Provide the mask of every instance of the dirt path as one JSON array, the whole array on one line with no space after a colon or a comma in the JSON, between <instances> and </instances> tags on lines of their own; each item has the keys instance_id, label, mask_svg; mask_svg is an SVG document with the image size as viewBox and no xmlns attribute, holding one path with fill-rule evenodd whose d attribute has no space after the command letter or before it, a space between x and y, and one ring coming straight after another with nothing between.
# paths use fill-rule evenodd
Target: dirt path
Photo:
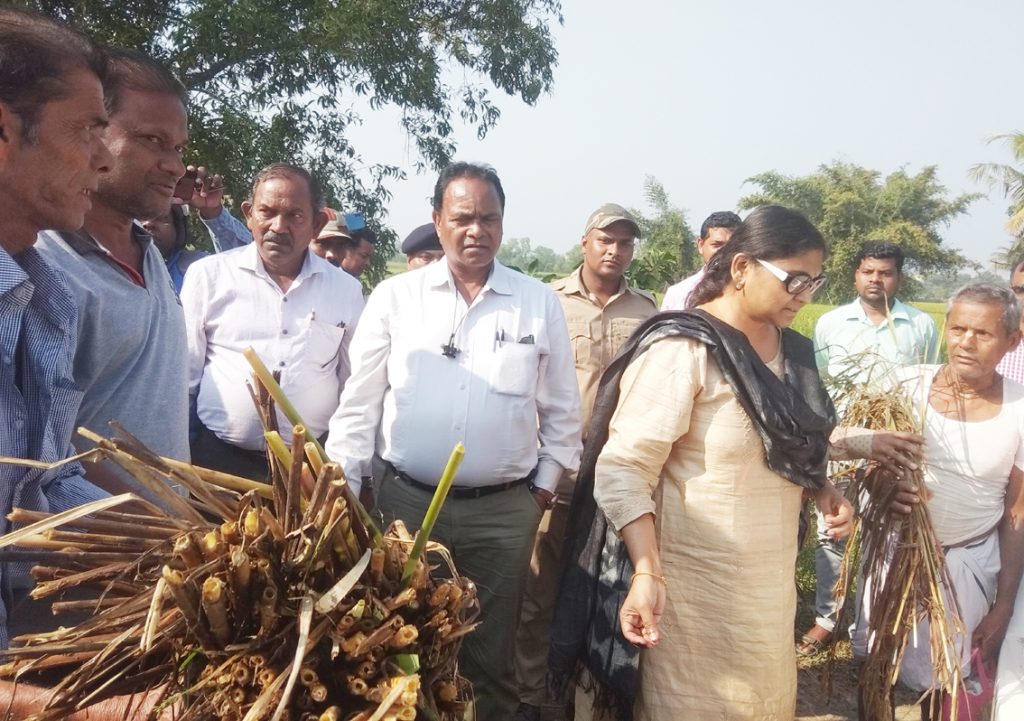
<instances>
[{"instance_id":1,"label":"dirt path","mask_svg":"<svg viewBox=\"0 0 1024 721\"><path fill-rule=\"evenodd\" d=\"M824 690L822 680L825 663L823 659L801 659L798 672L797 721L857 721L856 671L848 649L848 644L844 644L842 658L837 659L834 666L831 698ZM921 715L911 692L897 690L897 700L896 721L918 721Z\"/></svg>"}]
</instances>

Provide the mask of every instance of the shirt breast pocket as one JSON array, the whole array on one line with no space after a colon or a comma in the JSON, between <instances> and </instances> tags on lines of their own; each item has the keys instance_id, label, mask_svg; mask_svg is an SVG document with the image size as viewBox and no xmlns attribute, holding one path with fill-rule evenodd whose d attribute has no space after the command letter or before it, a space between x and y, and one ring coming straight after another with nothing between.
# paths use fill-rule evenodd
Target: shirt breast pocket
<instances>
[{"instance_id":1,"label":"shirt breast pocket","mask_svg":"<svg viewBox=\"0 0 1024 721\"><path fill-rule=\"evenodd\" d=\"M575 362L577 368L585 368L590 361L594 339L591 332L589 323L568 321L567 324L571 344L573 351Z\"/></svg>"},{"instance_id":2,"label":"shirt breast pocket","mask_svg":"<svg viewBox=\"0 0 1024 721\"><path fill-rule=\"evenodd\" d=\"M347 329L343 326L334 325L329 323L310 319L307 333L307 337L304 351L306 355L306 361L320 369L324 369L337 362L341 351L341 346Z\"/></svg>"},{"instance_id":3,"label":"shirt breast pocket","mask_svg":"<svg viewBox=\"0 0 1024 721\"><path fill-rule=\"evenodd\" d=\"M633 333L640 324L640 320L629 318L618 318L611 321L611 329L612 353L613 355L620 349Z\"/></svg>"},{"instance_id":4,"label":"shirt breast pocket","mask_svg":"<svg viewBox=\"0 0 1024 721\"><path fill-rule=\"evenodd\" d=\"M493 391L500 394L516 396L532 396L536 390L539 368L539 352L535 344L527 343L509 343L501 343L496 350L490 374L490 384Z\"/></svg>"}]
</instances>

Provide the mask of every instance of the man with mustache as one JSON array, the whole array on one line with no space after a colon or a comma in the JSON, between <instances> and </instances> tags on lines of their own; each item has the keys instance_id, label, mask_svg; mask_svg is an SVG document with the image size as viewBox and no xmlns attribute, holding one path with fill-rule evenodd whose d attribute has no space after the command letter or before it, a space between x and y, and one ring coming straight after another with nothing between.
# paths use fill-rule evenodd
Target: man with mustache
<instances>
[{"instance_id":1,"label":"man with mustache","mask_svg":"<svg viewBox=\"0 0 1024 721\"><path fill-rule=\"evenodd\" d=\"M481 609L481 625L465 639L460 651L460 672L473 684L476 720L512 721L519 703L513 664L513 648L525 573L540 517L553 500L560 476L579 466L580 405L564 314L553 291L534 279L506 268L495 258L503 238L505 194L497 173L491 167L456 161L442 170L435 185L432 218L446 259L385 280L373 290L352 346L352 377L331 420L327 455L342 462L349 485L359 491L366 471L376 468L382 472L376 503L386 523L401 518L411 530L420 526L453 446L463 442L466 454L431 536L449 548L458 570L476 583Z\"/></svg>"},{"instance_id":2,"label":"man with mustache","mask_svg":"<svg viewBox=\"0 0 1024 721\"><path fill-rule=\"evenodd\" d=\"M189 396L194 399L201 426L192 447L192 462L256 480L265 480L268 474L263 429L246 385L252 371L241 353L251 345L270 369L281 373L280 384L314 435L324 435L349 371L348 343L364 303L360 283L310 251L309 246L327 222L320 185L309 172L296 166L276 162L260 171L253 183L250 199L241 204L254 243L196 261L185 278L181 294L187 326ZM277 420L282 430L292 428L290 423L279 411Z\"/></svg>"},{"instance_id":3,"label":"man with mustache","mask_svg":"<svg viewBox=\"0 0 1024 721\"><path fill-rule=\"evenodd\" d=\"M938 338L934 320L927 314L896 299L901 284L904 256L900 246L884 241L868 241L863 244L854 260L854 286L858 297L850 303L833 309L818 319L814 334L814 344L818 368L824 377L857 384L881 382L896 369L911 364L937 362ZM832 591L841 564L846 542L829 539L819 518L816 560L817 585L815 609L817 622L804 635L797 649L801 655L812 655L822 648L835 629L836 609Z\"/></svg>"},{"instance_id":4,"label":"man with mustache","mask_svg":"<svg viewBox=\"0 0 1024 721\"><path fill-rule=\"evenodd\" d=\"M0 186L4 191L0 196L0 456L51 462L67 458L80 395L71 375L77 332L77 309L65 275L44 260L33 244L39 231L46 227L73 230L81 227L99 178L109 170L112 160L102 138L107 121L101 82L107 71L104 55L87 38L47 17L29 11L0 7ZM70 463L47 470L0 462L0 532L9 530L5 515L15 506L31 510L58 512L106 495L82 477L82 466ZM109 721L147 717L158 697L151 693L146 699L116 697L67 715L67 721ZM53 692L22 681L1 680L0 705L7 717L21 719L40 711ZM12 587L21 588L26 569L0 563L4 593L0 595L0 647L7 648L9 638L8 615Z\"/></svg>"},{"instance_id":5,"label":"man with mustache","mask_svg":"<svg viewBox=\"0 0 1024 721\"><path fill-rule=\"evenodd\" d=\"M104 85L104 102L110 120L102 135L114 158L109 172L101 176L82 229L73 232L43 231L35 245L47 259L65 271L79 311L79 340L74 363L74 382L84 393L76 424L102 434L110 433L109 423L116 420L157 454L183 460L189 459L185 329L184 316L161 253L137 220L168 214L176 184L186 171L181 155L188 138L186 109L187 91L162 64L135 50L110 50L109 73ZM87 476L110 493L133 490L152 497L138 482L109 462L87 465Z\"/></svg>"},{"instance_id":6,"label":"man with mustache","mask_svg":"<svg viewBox=\"0 0 1024 721\"><path fill-rule=\"evenodd\" d=\"M582 404L582 433L584 441L602 373L635 329L658 310L654 298L644 291L631 288L624 278L630 266L640 229L634 216L621 205L606 203L589 215L582 238L583 262L571 275L551 283L565 314L574 357ZM521 611L516 643L516 671L520 703L515 721L540 721L545 718L565 718L564 705L547 696L547 661L551 621L559 585L564 540L575 481L575 472L562 474L556 492L556 500L543 514L535 542Z\"/></svg>"},{"instance_id":7,"label":"man with mustache","mask_svg":"<svg viewBox=\"0 0 1024 721\"><path fill-rule=\"evenodd\" d=\"M689 297L704 275L706 265L720 248L726 244L735 230L741 224L741 219L736 213L729 211L717 211L708 216L702 224L696 243L698 254L702 257L703 265L696 272L668 288L662 302L661 311L686 309Z\"/></svg>"}]
</instances>

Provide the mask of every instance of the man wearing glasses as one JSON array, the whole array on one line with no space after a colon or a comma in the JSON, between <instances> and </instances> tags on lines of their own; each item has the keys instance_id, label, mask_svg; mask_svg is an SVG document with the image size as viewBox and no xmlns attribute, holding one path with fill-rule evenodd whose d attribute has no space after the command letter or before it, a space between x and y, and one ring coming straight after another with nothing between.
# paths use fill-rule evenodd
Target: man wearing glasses
<instances>
[{"instance_id":1,"label":"man wearing glasses","mask_svg":"<svg viewBox=\"0 0 1024 721\"><path fill-rule=\"evenodd\" d=\"M1024 343L1022 343L1006 354L997 366L996 371L1002 376L1017 382L1024 384ZM1010 287L1016 297L1019 304L1024 303L1024 258L1020 258L1011 266Z\"/></svg>"},{"instance_id":2,"label":"man wearing glasses","mask_svg":"<svg viewBox=\"0 0 1024 721\"><path fill-rule=\"evenodd\" d=\"M854 286L858 297L850 303L836 308L820 317L814 331L814 344L818 368L830 388L847 387L851 384L877 383L893 370L904 365L938 362L938 336L934 321L928 314L901 302L896 298L902 279L904 256L899 246L887 241L868 241L863 244L855 258ZM815 608L816 624L804 634L797 648L799 655L810 656L822 649L835 629L835 603L832 592L841 564L845 543L829 539L819 518L816 556L817 590Z\"/></svg>"}]
</instances>

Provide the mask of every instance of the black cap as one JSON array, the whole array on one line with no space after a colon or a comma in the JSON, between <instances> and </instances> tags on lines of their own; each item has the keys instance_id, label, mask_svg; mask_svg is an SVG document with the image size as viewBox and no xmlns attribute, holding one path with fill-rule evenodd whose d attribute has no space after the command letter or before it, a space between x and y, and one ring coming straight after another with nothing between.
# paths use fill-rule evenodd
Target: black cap
<instances>
[{"instance_id":1,"label":"black cap","mask_svg":"<svg viewBox=\"0 0 1024 721\"><path fill-rule=\"evenodd\" d=\"M436 230L433 223L429 223L418 227L409 234L402 243L401 248L401 252L408 256L422 251L433 250L442 250Z\"/></svg>"}]
</instances>

